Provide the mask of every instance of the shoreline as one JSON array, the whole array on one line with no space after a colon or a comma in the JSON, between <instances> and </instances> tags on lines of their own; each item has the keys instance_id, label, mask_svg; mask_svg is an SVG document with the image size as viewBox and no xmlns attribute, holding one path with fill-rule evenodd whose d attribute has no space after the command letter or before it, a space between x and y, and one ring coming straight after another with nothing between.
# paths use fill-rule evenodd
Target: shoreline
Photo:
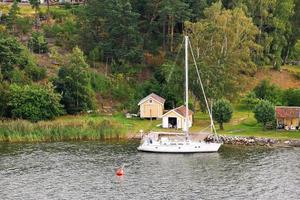
<instances>
[{"instance_id":1,"label":"shoreline","mask_svg":"<svg viewBox=\"0 0 300 200\"><path fill-rule=\"evenodd\" d=\"M105 137L101 136L97 137L90 137L92 138L87 137L65 138L54 138L56 139L50 138L35 138L34 140L30 140L26 137L19 137L18 140L11 140L13 141L7 140L0 140L0 144L11 144L34 143L41 143L64 142L89 142L87 141L96 142L98 141L107 142L134 141L138 141L141 139L140 134L133 134L127 133L129 134L122 134L110 135ZM300 139L281 139L261 137L247 136L237 136L219 135L219 139L223 142L223 144L229 145L246 146L252 146L279 147L300 147ZM214 136L209 135L203 140L207 142L211 142L215 140ZM203 135L199 137L203 137Z\"/></svg>"},{"instance_id":2,"label":"shoreline","mask_svg":"<svg viewBox=\"0 0 300 200\"><path fill-rule=\"evenodd\" d=\"M225 144L234 145L255 146L259 146L278 147L300 147L300 139L283 139L267 138L263 137L245 136L231 136L219 135L219 139ZM210 136L206 138L206 141L212 141L215 139L214 138Z\"/></svg>"}]
</instances>

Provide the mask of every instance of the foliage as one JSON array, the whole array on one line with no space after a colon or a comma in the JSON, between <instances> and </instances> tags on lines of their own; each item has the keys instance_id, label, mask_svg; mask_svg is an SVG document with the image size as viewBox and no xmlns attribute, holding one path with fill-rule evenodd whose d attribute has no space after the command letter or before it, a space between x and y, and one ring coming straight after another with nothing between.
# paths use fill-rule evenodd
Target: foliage
<instances>
[{"instance_id":1,"label":"foliage","mask_svg":"<svg viewBox=\"0 0 300 200\"><path fill-rule=\"evenodd\" d=\"M32 8L35 9L36 15L37 13L37 12L40 8L40 4L41 4L40 0L29 0L29 2Z\"/></svg>"},{"instance_id":2,"label":"foliage","mask_svg":"<svg viewBox=\"0 0 300 200\"><path fill-rule=\"evenodd\" d=\"M249 92L248 94L241 99L241 103L247 108L245 109L252 110L253 110L255 106L259 103L260 100L257 98L255 93L253 92Z\"/></svg>"},{"instance_id":3,"label":"foliage","mask_svg":"<svg viewBox=\"0 0 300 200\"><path fill-rule=\"evenodd\" d=\"M38 32L32 32L31 36L28 42L28 47L35 53L39 53L39 54L43 53L47 53L48 51L48 44L43 34L44 33Z\"/></svg>"},{"instance_id":4,"label":"foliage","mask_svg":"<svg viewBox=\"0 0 300 200\"><path fill-rule=\"evenodd\" d=\"M18 118L27 119L35 122L40 120L51 119L62 114L63 114L62 107L60 103L61 96L57 93L55 93L53 87L50 85L46 86L36 85L28 85L20 86L15 84L11 84L9 88L8 103L8 109L10 113L13 118Z\"/></svg>"},{"instance_id":5,"label":"foliage","mask_svg":"<svg viewBox=\"0 0 300 200\"><path fill-rule=\"evenodd\" d=\"M233 111L233 109L229 101L225 99L220 99L213 103L212 112L212 116L214 120L218 122L221 130L224 130L223 123L228 122L229 122L232 117Z\"/></svg>"},{"instance_id":6,"label":"foliage","mask_svg":"<svg viewBox=\"0 0 300 200\"><path fill-rule=\"evenodd\" d=\"M57 8L52 9L50 11L50 15L51 13L52 18L58 22L64 22L62 21L66 19L66 18L71 16L70 11L65 9Z\"/></svg>"},{"instance_id":7,"label":"foliage","mask_svg":"<svg viewBox=\"0 0 300 200\"><path fill-rule=\"evenodd\" d=\"M15 30L15 25L17 18L18 13L19 15L20 8L18 7L18 3L20 3L16 0L14 0L12 5L9 11L7 19L7 26L8 30L12 31L13 33Z\"/></svg>"},{"instance_id":8,"label":"foliage","mask_svg":"<svg viewBox=\"0 0 300 200\"><path fill-rule=\"evenodd\" d=\"M110 97L111 91L113 86L110 79L101 74L93 72L90 73L91 81L91 86L94 91L101 94L101 96L106 97Z\"/></svg>"},{"instance_id":9,"label":"foliage","mask_svg":"<svg viewBox=\"0 0 300 200\"><path fill-rule=\"evenodd\" d=\"M300 39L298 40L297 41L292 50L293 51L292 54L293 58L297 60L300 60Z\"/></svg>"},{"instance_id":10,"label":"foliage","mask_svg":"<svg viewBox=\"0 0 300 200\"><path fill-rule=\"evenodd\" d=\"M264 129L267 128L267 124L273 124L275 120L275 109L273 104L266 100L261 100L255 107L253 111L255 117L258 122L263 124Z\"/></svg>"},{"instance_id":11,"label":"foliage","mask_svg":"<svg viewBox=\"0 0 300 200\"><path fill-rule=\"evenodd\" d=\"M16 39L9 37L1 37L0 40L0 66L3 80L9 80L11 77L11 73L15 67L25 67L23 66L22 65L22 53L23 49L21 45Z\"/></svg>"},{"instance_id":12,"label":"foliage","mask_svg":"<svg viewBox=\"0 0 300 200\"><path fill-rule=\"evenodd\" d=\"M84 43L81 45L90 50L93 49L95 45L99 45L104 54L103 59L113 60L119 65L127 62L136 63L141 61L142 55L141 43L142 39L138 31L138 21L139 14L133 11L131 4L128 0L106 0L102 1L92 0L87 2L85 13L86 17L81 19L84 20L83 35ZM87 44L86 41L92 41L88 44L94 44L91 49Z\"/></svg>"},{"instance_id":13,"label":"foliage","mask_svg":"<svg viewBox=\"0 0 300 200\"><path fill-rule=\"evenodd\" d=\"M291 106L300 106L300 89L289 89L285 91L284 90L283 98L286 105Z\"/></svg>"},{"instance_id":14,"label":"foliage","mask_svg":"<svg viewBox=\"0 0 300 200\"><path fill-rule=\"evenodd\" d=\"M270 83L268 80L262 80L254 89L253 91L258 99L267 100L276 105L281 104L282 104L282 92L279 87Z\"/></svg>"},{"instance_id":15,"label":"foliage","mask_svg":"<svg viewBox=\"0 0 300 200\"><path fill-rule=\"evenodd\" d=\"M43 27L46 37L54 38L56 42L57 45L66 47L71 49L75 47L78 42L78 35L77 35L79 27L76 21L73 20L68 18L61 23L56 23L52 25L44 25Z\"/></svg>"},{"instance_id":16,"label":"foliage","mask_svg":"<svg viewBox=\"0 0 300 200\"><path fill-rule=\"evenodd\" d=\"M189 35L193 48L197 62L201 70L201 77L205 80L204 87L208 97L213 98L226 97L230 99L235 99L245 83L242 75L253 75L256 71L256 66L253 60L259 51L260 47L255 41L255 38L258 33L258 29L253 23L251 18L247 17L241 8L235 8L231 10L227 10L223 9L221 3L219 2L204 10L205 18L195 23L189 22L185 22L185 33ZM203 99L200 87L195 73L190 74L194 80L192 83L192 87L193 93L197 96L199 100Z\"/></svg>"},{"instance_id":17,"label":"foliage","mask_svg":"<svg viewBox=\"0 0 300 200\"><path fill-rule=\"evenodd\" d=\"M64 106L65 109L68 114L74 114L91 109L93 109L94 100L93 93L89 88L90 80L88 69L88 65L85 60L83 53L77 46L68 57L68 61L65 66L61 67L58 73L58 78L54 82L57 91L62 94L62 98L61 102Z\"/></svg>"},{"instance_id":18,"label":"foliage","mask_svg":"<svg viewBox=\"0 0 300 200\"><path fill-rule=\"evenodd\" d=\"M96 64L94 63L101 61L103 56L103 53L101 49L99 48L101 47L95 47L94 49L89 52L89 56L88 57L91 62L92 62L92 66L95 67L96 67Z\"/></svg>"},{"instance_id":19,"label":"foliage","mask_svg":"<svg viewBox=\"0 0 300 200\"><path fill-rule=\"evenodd\" d=\"M0 85L0 118L3 117L5 117L7 113L7 109L8 93L8 85L5 83L1 82Z\"/></svg>"},{"instance_id":20,"label":"foliage","mask_svg":"<svg viewBox=\"0 0 300 200\"><path fill-rule=\"evenodd\" d=\"M16 22L16 26L19 31L23 34L25 34L29 33L32 27L33 23L30 17L19 17L18 19L17 17L15 24Z\"/></svg>"}]
</instances>

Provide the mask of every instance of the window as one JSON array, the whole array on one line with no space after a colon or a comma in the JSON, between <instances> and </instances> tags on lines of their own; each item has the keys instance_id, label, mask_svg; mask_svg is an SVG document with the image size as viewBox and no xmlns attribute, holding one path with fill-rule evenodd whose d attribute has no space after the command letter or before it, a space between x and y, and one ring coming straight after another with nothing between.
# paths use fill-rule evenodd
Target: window
<instances>
[{"instance_id":1,"label":"window","mask_svg":"<svg viewBox=\"0 0 300 200\"><path fill-rule=\"evenodd\" d=\"M150 98L149 103L152 103L152 99L151 100Z\"/></svg>"}]
</instances>

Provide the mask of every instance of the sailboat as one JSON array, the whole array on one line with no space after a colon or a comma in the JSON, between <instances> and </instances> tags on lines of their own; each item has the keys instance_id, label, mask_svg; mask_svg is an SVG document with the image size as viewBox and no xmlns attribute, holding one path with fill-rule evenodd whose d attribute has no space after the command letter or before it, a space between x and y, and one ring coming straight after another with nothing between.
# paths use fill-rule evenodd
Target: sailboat
<instances>
[{"instance_id":1,"label":"sailboat","mask_svg":"<svg viewBox=\"0 0 300 200\"><path fill-rule=\"evenodd\" d=\"M213 152L217 152L223 143L217 142L193 141L190 136L189 129L189 119L188 96L188 50L190 44L188 36L185 36L185 121L184 134L180 133L160 132L151 132L146 135L142 137L141 143L138 148L139 151L149 152L166 153L192 153ZM195 65L197 70L198 77L200 81L201 87L205 100L211 122L211 130L216 134L215 128L213 123L212 114L207 101L200 75L198 68L195 61ZM192 55L194 59L194 56L192 51Z\"/></svg>"}]
</instances>

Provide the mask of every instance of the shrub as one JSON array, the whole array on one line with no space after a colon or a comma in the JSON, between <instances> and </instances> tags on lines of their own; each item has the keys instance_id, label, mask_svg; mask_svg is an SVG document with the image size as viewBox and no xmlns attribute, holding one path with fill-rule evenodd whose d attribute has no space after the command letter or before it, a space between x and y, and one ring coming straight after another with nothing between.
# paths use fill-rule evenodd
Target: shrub
<instances>
[{"instance_id":1,"label":"shrub","mask_svg":"<svg viewBox=\"0 0 300 200\"><path fill-rule=\"evenodd\" d=\"M282 91L276 86L272 84L267 80L263 80L255 87L253 91L258 99L267 100L276 105L277 104L282 104Z\"/></svg>"},{"instance_id":2,"label":"shrub","mask_svg":"<svg viewBox=\"0 0 300 200\"><path fill-rule=\"evenodd\" d=\"M10 113L13 118L18 118L27 119L35 122L41 120L51 119L62 114L63 114L62 105L59 103L61 98L60 94L54 92L54 88L50 85L45 86L35 85L28 85L20 86L15 84L11 84L9 88L8 103L8 109Z\"/></svg>"},{"instance_id":3,"label":"shrub","mask_svg":"<svg viewBox=\"0 0 300 200\"><path fill-rule=\"evenodd\" d=\"M33 32L28 42L28 47L35 53L47 53L48 51L48 44L44 37L43 33L39 32Z\"/></svg>"},{"instance_id":4,"label":"shrub","mask_svg":"<svg viewBox=\"0 0 300 200\"><path fill-rule=\"evenodd\" d=\"M94 73L93 72L90 74L91 80L91 85L92 89L96 92L99 92L102 96L107 97L110 95L110 90L111 92L112 85L109 79L103 75L102 74Z\"/></svg>"},{"instance_id":5,"label":"shrub","mask_svg":"<svg viewBox=\"0 0 300 200\"><path fill-rule=\"evenodd\" d=\"M273 104L266 100L261 100L255 107L253 112L255 117L258 122L263 124L264 129L266 129L268 124L273 124L275 120L275 109ZM268 127L270 127L269 125Z\"/></svg>"},{"instance_id":6,"label":"shrub","mask_svg":"<svg viewBox=\"0 0 300 200\"><path fill-rule=\"evenodd\" d=\"M286 105L291 106L300 106L300 89L289 89L285 91L283 97L284 100Z\"/></svg>"},{"instance_id":7,"label":"shrub","mask_svg":"<svg viewBox=\"0 0 300 200\"><path fill-rule=\"evenodd\" d=\"M249 93L241 99L241 102L246 109L251 110L259 103L259 99L256 96L254 92L251 92Z\"/></svg>"},{"instance_id":8,"label":"shrub","mask_svg":"<svg viewBox=\"0 0 300 200\"><path fill-rule=\"evenodd\" d=\"M56 8L50 10L50 15L51 15L53 19L57 20L58 22L62 22L65 18L71 15L69 10L62 9Z\"/></svg>"},{"instance_id":9,"label":"shrub","mask_svg":"<svg viewBox=\"0 0 300 200\"><path fill-rule=\"evenodd\" d=\"M232 117L233 111L233 109L229 101L225 99L220 99L213 103L212 112L212 116L214 120L218 122L221 130L224 130L223 123L228 122L229 122Z\"/></svg>"},{"instance_id":10,"label":"shrub","mask_svg":"<svg viewBox=\"0 0 300 200\"><path fill-rule=\"evenodd\" d=\"M33 25L33 22L30 17L27 17L21 18L20 17L16 19L16 25L19 31L23 34L27 34L31 29Z\"/></svg>"}]
</instances>

